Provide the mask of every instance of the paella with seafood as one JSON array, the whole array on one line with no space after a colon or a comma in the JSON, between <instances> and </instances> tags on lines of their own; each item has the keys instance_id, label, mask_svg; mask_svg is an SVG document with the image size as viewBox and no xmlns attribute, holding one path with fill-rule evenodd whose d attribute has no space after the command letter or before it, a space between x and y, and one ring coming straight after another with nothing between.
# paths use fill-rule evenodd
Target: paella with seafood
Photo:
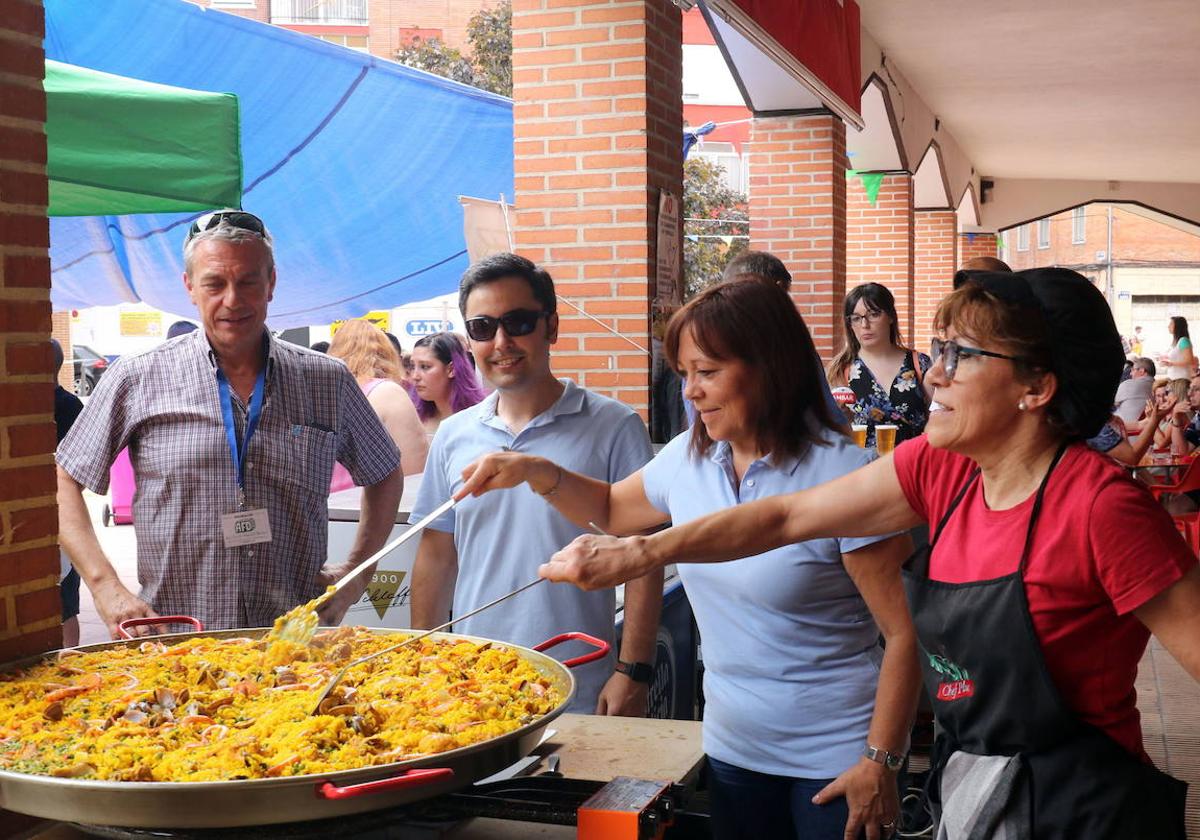
<instances>
[{"instance_id":1,"label":"paella with seafood","mask_svg":"<svg viewBox=\"0 0 1200 840\"><path fill-rule=\"evenodd\" d=\"M325 686L348 662L396 644L398 637L347 626L317 634L308 646L285 640L191 636L172 644L157 641L93 651L63 651L55 658L0 676L0 770L85 779L190 782L294 776L352 769L407 760L474 744L512 731L555 709L565 699L542 672L512 649L498 643L428 638L352 667L314 714L312 705Z\"/></svg>"}]
</instances>

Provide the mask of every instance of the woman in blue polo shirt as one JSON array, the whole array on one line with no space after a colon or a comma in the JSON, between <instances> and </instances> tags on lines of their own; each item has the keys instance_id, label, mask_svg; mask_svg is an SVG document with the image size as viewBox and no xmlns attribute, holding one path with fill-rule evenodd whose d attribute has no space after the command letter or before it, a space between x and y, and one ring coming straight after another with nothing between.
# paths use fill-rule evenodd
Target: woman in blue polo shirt
<instances>
[{"instance_id":1,"label":"woman in blue polo shirt","mask_svg":"<svg viewBox=\"0 0 1200 840\"><path fill-rule=\"evenodd\" d=\"M870 840L891 835L899 809L894 771L903 758L919 680L915 634L906 608L899 570L912 545L906 535L888 537L811 540L728 564L686 565L679 568L703 641L705 665L704 744L711 770L711 815L715 837L838 839L864 832ZM697 406L700 422L668 444L644 469L613 485L566 471L543 458L515 453L489 454L466 468L460 497L527 483L576 525L592 523L617 534L634 534L672 520L676 525L746 501L815 486L856 469L874 456L852 445L821 398L822 378L809 332L785 293L766 282L745 280L712 287L685 306L669 324L664 347L672 364L687 380L686 396Z\"/></svg>"}]
</instances>

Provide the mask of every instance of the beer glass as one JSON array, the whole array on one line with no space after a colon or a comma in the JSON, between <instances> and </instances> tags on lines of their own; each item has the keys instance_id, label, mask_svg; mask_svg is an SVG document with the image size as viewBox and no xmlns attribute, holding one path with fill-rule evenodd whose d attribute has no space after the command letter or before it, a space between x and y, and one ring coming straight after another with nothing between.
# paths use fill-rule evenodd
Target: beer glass
<instances>
[{"instance_id":1,"label":"beer glass","mask_svg":"<svg viewBox=\"0 0 1200 840\"><path fill-rule=\"evenodd\" d=\"M852 424L851 428L853 440L858 447L865 448L867 438L868 426L860 424Z\"/></svg>"},{"instance_id":2,"label":"beer glass","mask_svg":"<svg viewBox=\"0 0 1200 840\"><path fill-rule=\"evenodd\" d=\"M881 456L889 454L894 450L896 442L897 426L885 424L875 426L875 440L877 451Z\"/></svg>"}]
</instances>

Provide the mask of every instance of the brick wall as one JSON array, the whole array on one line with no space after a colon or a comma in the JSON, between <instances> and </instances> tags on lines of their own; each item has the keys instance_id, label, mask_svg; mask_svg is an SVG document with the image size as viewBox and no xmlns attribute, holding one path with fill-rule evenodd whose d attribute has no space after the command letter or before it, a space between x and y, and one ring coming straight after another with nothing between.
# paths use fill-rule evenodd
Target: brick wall
<instances>
[{"instance_id":1,"label":"brick wall","mask_svg":"<svg viewBox=\"0 0 1200 840\"><path fill-rule=\"evenodd\" d=\"M848 289L863 283L874 282L886 286L894 295L902 340L909 343L913 334L914 296L914 248L912 176L908 172L884 175L874 206L870 203L860 177L847 178L847 209L846 284Z\"/></svg>"},{"instance_id":2,"label":"brick wall","mask_svg":"<svg viewBox=\"0 0 1200 840\"><path fill-rule=\"evenodd\" d=\"M953 276L957 267L957 216L954 210L944 211L917 211L914 216L914 318L913 347L922 352L927 352L933 335L932 320L942 298L952 290Z\"/></svg>"},{"instance_id":3,"label":"brick wall","mask_svg":"<svg viewBox=\"0 0 1200 840\"><path fill-rule=\"evenodd\" d=\"M648 415L649 357L642 349L649 344L649 306L656 256L657 207L661 188L682 195L681 131L682 60L680 12L667 0L515 0L513 4L514 83L515 242L520 253L550 269L560 295L627 338L621 338L560 301L560 338L555 350L555 370L583 385L621 400Z\"/></svg>"},{"instance_id":4,"label":"brick wall","mask_svg":"<svg viewBox=\"0 0 1200 840\"><path fill-rule=\"evenodd\" d=\"M1009 259L1011 255L1007 249L1002 254L998 247L995 234L989 233L968 234L964 233L959 235L958 244L958 263L960 267L966 262L975 257L990 257L1002 259L1013 267Z\"/></svg>"},{"instance_id":5,"label":"brick wall","mask_svg":"<svg viewBox=\"0 0 1200 840\"><path fill-rule=\"evenodd\" d=\"M758 118L753 121L748 151L750 171L750 232L752 248L771 252L783 260L793 275L792 295L815 340L819 352L828 361L843 342L842 304L846 288L847 216L845 126L841 120L828 114L802 116Z\"/></svg>"},{"instance_id":6,"label":"brick wall","mask_svg":"<svg viewBox=\"0 0 1200 840\"><path fill-rule=\"evenodd\" d=\"M413 28L441 30L441 40L448 45L468 52L467 27L471 17L481 9L497 6L496 0L369 0L370 53L380 57L393 58L396 50L401 46L401 30Z\"/></svg>"},{"instance_id":7,"label":"brick wall","mask_svg":"<svg viewBox=\"0 0 1200 840\"><path fill-rule=\"evenodd\" d=\"M52 355L49 340L51 328L45 141L45 98L41 85L44 70L42 6L38 0L9 0L0 21L0 174L0 662L51 649L61 644L61 607L58 591L57 513L55 495Z\"/></svg>"}]
</instances>

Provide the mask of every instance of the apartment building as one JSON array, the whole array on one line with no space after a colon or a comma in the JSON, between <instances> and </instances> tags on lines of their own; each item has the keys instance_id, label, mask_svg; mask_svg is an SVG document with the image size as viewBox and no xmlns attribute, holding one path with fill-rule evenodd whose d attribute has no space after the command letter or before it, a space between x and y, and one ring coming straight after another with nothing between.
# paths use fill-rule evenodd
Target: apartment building
<instances>
[{"instance_id":1,"label":"apartment building","mask_svg":"<svg viewBox=\"0 0 1200 840\"><path fill-rule=\"evenodd\" d=\"M463 49L467 44L467 27L471 17L480 9L494 5L495 0L192 0L200 5L279 26L390 60L399 48L417 38L426 39L435 38L452 47Z\"/></svg>"},{"instance_id":2,"label":"apartment building","mask_svg":"<svg viewBox=\"0 0 1200 840\"><path fill-rule=\"evenodd\" d=\"M1134 205L1093 203L1021 225L1004 232L1003 258L1015 269L1054 265L1071 268L1090 277L1108 295L1119 330L1129 336L1135 326L1141 326L1148 352L1160 353L1170 344L1165 325L1170 316L1185 316L1194 329L1200 329L1200 237L1195 226Z\"/></svg>"}]
</instances>

